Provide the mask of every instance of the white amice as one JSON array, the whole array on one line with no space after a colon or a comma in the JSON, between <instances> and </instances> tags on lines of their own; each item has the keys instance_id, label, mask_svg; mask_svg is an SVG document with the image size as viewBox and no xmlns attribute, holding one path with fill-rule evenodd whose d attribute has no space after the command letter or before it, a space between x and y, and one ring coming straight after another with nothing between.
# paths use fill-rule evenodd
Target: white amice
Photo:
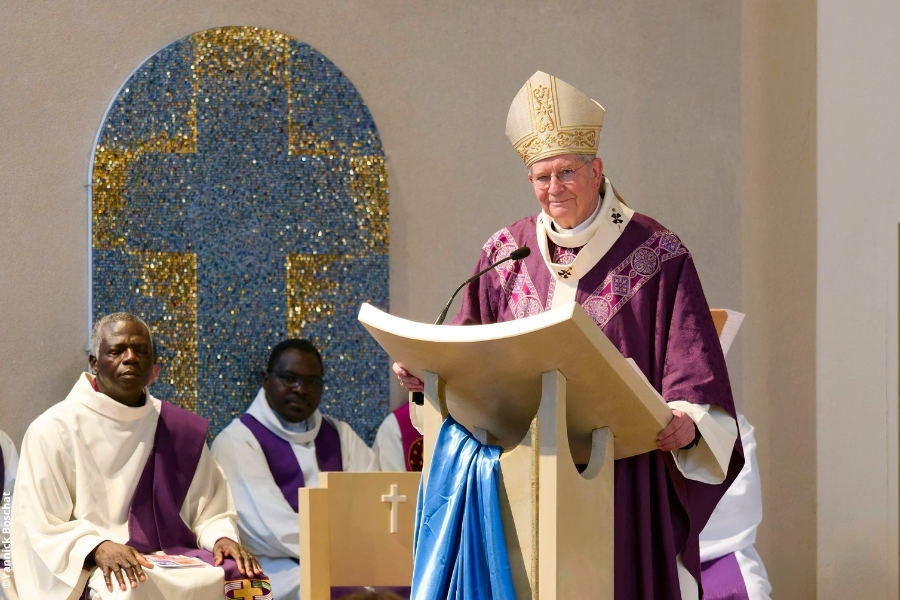
<instances>
[{"instance_id":1,"label":"white amice","mask_svg":"<svg viewBox=\"0 0 900 600\"><path fill-rule=\"evenodd\" d=\"M284 497L273 477L261 447L253 433L236 418L215 439L212 446L212 454L223 468L229 481L239 517L238 522L243 545L257 558L270 580L276 600L299 598L299 517ZM290 443L301 469L306 487L317 487L319 472L315 449L315 439L319 432L323 418L328 418L337 430L340 438L342 464L344 471L377 471L376 455L346 422L324 417L317 409L308 420L304 431L288 430L266 401L264 389L260 390L247 412L274 434Z\"/></svg>"},{"instance_id":2,"label":"white amice","mask_svg":"<svg viewBox=\"0 0 900 600\"><path fill-rule=\"evenodd\" d=\"M587 273L600 261L619 237L635 213L617 198L610 181L604 177L602 188L605 192L593 214L583 223L572 229L565 229L557 225L549 215L543 212L538 217L536 224L539 250L548 269L554 277L554 285L550 293L550 307L555 308L574 301L579 281ZM552 262L548 240L563 248L581 248L573 262L564 265ZM616 218L609 218L614 214Z\"/></svg>"},{"instance_id":3,"label":"white amice","mask_svg":"<svg viewBox=\"0 0 900 600\"><path fill-rule=\"evenodd\" d=\"M27 430L23 442L13 503L12 554L19 596L27 599L64 600L81 595L80 584L89 577L82 567L87 555L105 539L124 544L129 540L128 522L130 503L153 446L161 402L146 392L146 402L140 407L128 407L93 389L90 375L84 372L66 399L41 414ZM236 517L224 476L205 445L179 516L198 537L199 546L210 551L218 538L227 537L239 542L234 522ZM165 572L159 568L145 570L149 579L130 591L109 593L95 570L90 579L92 597L143 600L222 600L225 571L211 567Z\"/></svg>"}]
</instances>

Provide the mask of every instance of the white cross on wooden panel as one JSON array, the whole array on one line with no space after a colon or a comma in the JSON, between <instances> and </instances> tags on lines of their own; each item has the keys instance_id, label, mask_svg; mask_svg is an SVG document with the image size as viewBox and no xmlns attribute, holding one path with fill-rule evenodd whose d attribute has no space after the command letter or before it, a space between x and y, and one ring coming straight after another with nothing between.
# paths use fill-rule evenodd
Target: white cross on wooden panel
<instances>
[{"instance_id":1,"label":"white cross on wooden panel","mask_svg":"<svg viewBox=\"0 0 900 600\"><path fill-rule=\"evenodd\" d=\"M391 516L390 533L394 534L398 532L398 503L402 502L406 502L406 495L398 495L398 486L395 484L391 484L390 494L382 495L382 502L391 502Z\"/></svg>"}]
</instances>

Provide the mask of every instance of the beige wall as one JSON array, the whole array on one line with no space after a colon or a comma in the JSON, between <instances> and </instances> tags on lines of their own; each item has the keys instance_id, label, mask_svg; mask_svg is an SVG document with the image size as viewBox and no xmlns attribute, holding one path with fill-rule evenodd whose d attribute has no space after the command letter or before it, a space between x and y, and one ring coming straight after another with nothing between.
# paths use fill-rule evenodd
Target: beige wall
<instances>
[{"instance_id":1,"label":"beige wall","mask_svg":"<svg viewBox=\"0 0 900 600\"><path fill-rule=\"evenodd\" d=\"M816 0L743 0L742 5L742 223L741 267L742 279L742 305L748 316L744 325L743 388L746 415L757 428L758 454L764 497L764 517L756 545L765 562L777 598L799 600L816 597L816 306Z\"/></svg>"},{"instance_id":2,"label":"beige wall","mask_svg":"<svg viewBox=\"0 0 900 600\"><path fill-rule=\"evenodd\" d=\"M857 15L835 0L694 0L676 3L651 0L446 2L267 0L250 3L231 0L32 2L0 1L5 36L0 36L0 254L0 425L18 442L31 419L66 393L83 363L87 312L87 214L85 186L91 147L107 106L132 71L163 46L192 32L221 25L253 25L279 30L316 47L348 75L372 111L388 157L392 217L391 312L412 319L432 320L456 284L468 274L485 239L498 228L536 209L522 167L503 135L507 107L518 88L538 68L555 74L599 100L608 111L600 150L609 174L634 209L649 214L682 235L695 256L710 304L743 310L748 316L729 361L740 406L757 427L765 516L757 541L779 598L802 599L820 598L896 597L896 556L896 284L897 213L890 213L897 174L896 68L875 58L897 56L896 7L871 2ZM877 290L865 303L846 307L846 288ZM874 221L883 226L873 238L866 227Z\"/></svg>"},{"instance_id":3,"label":"beige wall","mask_svg":"<svg viewBox=\"0 0 900 600\"><path fill-rule=\"evenodd\" d=\"M818 260L817 393L818 479L818 597L830 600L849 598L898 598L897 474L898 286L898 224L900 220L900 121L896 99L900 96L900 35L900 6L896 1L881 0L847 3L836 0L818 0Z\"/></svg>"},{"instance_id":4,"label":"beige wall","mask_svg":"<svg viewBox=\"0 0 900 600\"><path fill-rule=\"evenodd\" d=\"M519 86L538 68L555 74L599 100L608 109L601 149L609 174L631 205L677 230L695 254L710 304L741 309L749 315L729 360L740 405L757 428L766 515L757 540L779 598L819 598L897 598L897 277L900 134L895 103L900 91L896 3L883 0L849 3L832 0L695 0L675 3L650 0L445 2L268 0L21 2L0 0L5 32L0 38L0 340L0 426L18 440L33 417L64 396L84 362L87 312L87 172L92 143L109 102L133 70L166 44L198 30L223 25L254 25L282 31L316 47L342 69L360 90L381 132L389 166L392 226L391 279L392 313L424 321L433 318L458 281L467 275L485 238L502 225L535 210L520 164L503 136L506 108Z\"/></svg>"},{"instance_id":5,"label":"beige wall","mask_svg":"<svg viewBox=\"0 0 900 600\"><path fill-rule=\"evenodd\" d=\"M598 99L608 110L601 151L616 185L634 208L647 212L680 234L694 252L711 304L737 308L740 302L738 165L739 157L739 2L707 0L681 4L634 1L419 3L395 1L152 1L6 2L2 6L5 33L0 39L0 128L4 133L0 156L0 250L4 258L0 265L0 378L2 425L18 440L31 419L65 394L83 363L87 309L87 212L85 186L92 143L109 103L130 74L147 58L172 41L199 30L222 25L252 25L279 30L314 46L342 69L361 92L380 130L388 160L391 206L391 301L394 314L422 320L433 319L456 284L470 272L483 242L497 229L537 208L521 165L503 134L507 108L516 91L536 69L552 72ZM731 365L740 372L738 348Z\"/></svg>"}]
</instances>

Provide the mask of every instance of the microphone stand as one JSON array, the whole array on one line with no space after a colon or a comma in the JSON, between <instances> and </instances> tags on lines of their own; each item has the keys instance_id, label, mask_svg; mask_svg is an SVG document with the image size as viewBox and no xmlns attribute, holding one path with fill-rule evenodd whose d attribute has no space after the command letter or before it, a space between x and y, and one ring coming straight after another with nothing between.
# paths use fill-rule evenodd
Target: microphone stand
<instances>
[{"instance_id":1,"label":"microphone stand","mask_svg":"<svg viewBox=\"0 0 900 600\"><path fill-rule=\"evenodd\" d=\"M513 260L515 261L523 259L530 255L530 249L527 245L513 251L506 257L492 264L473 275L458 286L434 323L436 325L441 325L444 321L450 306L458 293L462 289L467 285L492 269L508 261ZM411 392L411 396L412 402L419 406L424 405L424 394L421 392Z\"/></svg>"}]
</instances>

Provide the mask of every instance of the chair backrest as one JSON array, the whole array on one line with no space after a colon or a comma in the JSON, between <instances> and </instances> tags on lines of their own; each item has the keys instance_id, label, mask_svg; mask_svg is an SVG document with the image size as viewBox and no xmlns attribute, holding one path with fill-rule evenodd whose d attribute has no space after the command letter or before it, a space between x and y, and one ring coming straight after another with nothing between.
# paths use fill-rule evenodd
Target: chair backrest
<instances>
[{"instance_id":1,"label":"chair backrest","mask_svg":"<svg viewBox=\"0 0 900 600\"><path fill-rule=\"evenodd\" d=\"M390 472L365 473L328 472L319 474L319 488L299 488L300 567L301 597L307 600L331 600L332 589L368 586L393 588L409 586L412 580L413 538L416 504L420 473Z\"/></svg>"}]
</instances>

